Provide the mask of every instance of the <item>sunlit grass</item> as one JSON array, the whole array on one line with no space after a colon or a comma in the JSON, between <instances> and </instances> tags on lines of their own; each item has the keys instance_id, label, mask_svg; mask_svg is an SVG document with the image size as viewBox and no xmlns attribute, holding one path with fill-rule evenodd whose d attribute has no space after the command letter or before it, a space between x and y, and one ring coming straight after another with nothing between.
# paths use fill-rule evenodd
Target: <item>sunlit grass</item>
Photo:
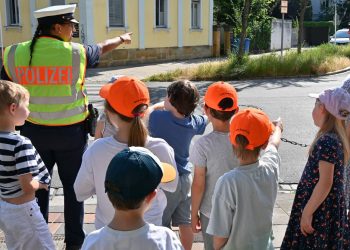
<instances>
[{"instance_id":1,"label":"sunlit grass","mask_svg":"<svg viewBox=\"0 0 350 250\"><path fill-rule=\"evenodd\" d=\"M311 49L305 50L300 54L293 50L285 53L282 59L279 53L273 53L257 57L245 57L241 64L237 60L237 56L231 55L227 60L219 62L207 62L195 67L184 69L178 69L174 71L170 71L166 73L154 75L145 80L150 81L173 81L178 79L201 80L223 80L246 79L251 79L265 77L305 76L315 75L319 75L343 69L350 66L350 45L344 46L337 46L329 44L325 44Z\"/></svg>"}]
</instances>

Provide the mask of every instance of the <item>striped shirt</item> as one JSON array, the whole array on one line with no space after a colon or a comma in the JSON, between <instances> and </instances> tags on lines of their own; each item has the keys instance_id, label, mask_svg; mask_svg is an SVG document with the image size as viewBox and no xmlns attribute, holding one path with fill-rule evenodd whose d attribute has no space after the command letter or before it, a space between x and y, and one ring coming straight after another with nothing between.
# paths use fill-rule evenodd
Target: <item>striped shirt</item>
<instances>
[{"instance_id":1,"label":"striped shirt","mask_svg":"<svg viewBox=\"0 0 350 250\"><path fill-rule=\"evenodd\" d=\"M41 183L49 184L51 180L49 173L42 159L29 139L16 133L10 132L0 132L0 198L15 198L24 194L21 188L19 180L19 176L31 173L34 179L38 180Z\"/></svg>"}]
</instances>

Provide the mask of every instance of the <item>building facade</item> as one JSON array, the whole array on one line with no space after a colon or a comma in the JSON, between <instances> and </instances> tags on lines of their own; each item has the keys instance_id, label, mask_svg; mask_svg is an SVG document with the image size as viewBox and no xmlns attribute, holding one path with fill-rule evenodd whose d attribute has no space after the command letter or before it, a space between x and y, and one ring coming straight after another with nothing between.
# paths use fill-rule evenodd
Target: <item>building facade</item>
<instances>
[{"instance_id":1,"label":"building facade","mask_svg":"<svg viewBox=\"0 0 350 250\"><path fill-rule=\"evenodd\" d=\"M33 15L34 10L52 5L65 4L77 4L75 16L80 22L76 36L73 40L85 44L93 44L122 34L126 32L133 32L131 45L122 46L101 58L100 66L110 66L137 63L155 62L195 58L210 57L212 52L213 0L74 0L0 0L0 5L2 29L2 47L15 43L30 40L35 31L37 23Z\"/></svg>"}]
</instances>

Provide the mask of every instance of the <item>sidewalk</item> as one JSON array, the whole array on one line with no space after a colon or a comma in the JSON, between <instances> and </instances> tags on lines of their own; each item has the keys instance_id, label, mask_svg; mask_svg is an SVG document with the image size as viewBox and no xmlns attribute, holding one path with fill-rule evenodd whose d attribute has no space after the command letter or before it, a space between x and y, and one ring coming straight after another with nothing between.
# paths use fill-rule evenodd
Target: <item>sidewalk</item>
<instances>
[{"instance_id":1,"label":"sidewalk","mask_svg":"<svg viewBox=\"0 0 350 250\"><path fill-rule=\"evenodd\" d=\"M280 189L278 193L277 200L274 208L273 221L274 245L277 250L280 247L289 218L289 214L294 196L294 191L297 185L280 185ZM62 188L52 188L51 191L50 210L49 219L49 228L53 236L57 250L65 250L64 237L64 226L63 203L63 192ZM96 202L96 197L92 197L85 202L84 230L89 233L95 229L94 225ZM199 250L203 249L202 237L200 233L195 235L193 250ZM0 249L6 249L2 232L0 230ZM174 228L174 232L178 232L178 228Z\"/></svg>"}]
</instances>

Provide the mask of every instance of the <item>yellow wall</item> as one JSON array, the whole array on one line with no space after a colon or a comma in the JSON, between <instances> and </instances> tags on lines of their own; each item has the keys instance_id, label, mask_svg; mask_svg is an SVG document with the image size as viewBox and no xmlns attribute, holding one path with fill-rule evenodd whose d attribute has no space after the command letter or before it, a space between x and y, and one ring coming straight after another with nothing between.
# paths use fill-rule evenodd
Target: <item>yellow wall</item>
<instances>
[{"instance_id":1,"label":"yellow wall","mask_svg":"<svg viewBox=\"0 0 350 250\"><path fill-rule=\"evenodd\" d=\"M121 28L117 27L107 28L108 18L107 8L108 0L99 0L98 4L95 3L93 11L94 25L94 39L96 43L103 41L106 39L115 37L125 33L126 32L133 32L132 39L132 43L129 45L118 47L121 48L138 48L138 1L136 0L130 1L126 1L127 15L126 23L127 25L127 29L121 27Z\"/></svg>"},{"instance_id":2,"label":"yellow wall","mask_svg":"<svg viewBox=\"0 0 350 250\"><path fill-rule=\"evenodd\" d=\"M20 26L7 27L7 22L5 17L5 13L6 7L4 4L4 1L0 1L0 8L2 20L1 19L2 26L2 30L4 47L8 46L14 43L22 42L27 40L30 39L31 35L32 35L31 30L31 26L27 24L31 22L29 12L30 7L29 5L29 1L20 1L19 11L20 11L19 15L20 19Z\"/></svg>"},{"instance_id":3,"label":"yellow wall","mask_svg":"<svg viewBox=\"0 0 350 250\"><path fill-rule=\"evenodd\" d=\"M145 48L169 47L177 47L178 42L177 38L178 34L177 23L177 16L178 16L177 12L178 6L177 1L172 0L168 0L168 25L169 29L164 29L160 28L155 30L155 9L156 9L154 0L148 0L145 6Z\"/></svg>"},{"instance_id":4,"label":"yellow wall","mask_svg":"<svg viewBox=\"0 0 350 250\"><path fill-rule=\"evenodd\" d=\"M209 23L209 0L202 0L201 7L201 24L202 30L191 30L191 0L184 0L183 3L183 46L208 45L208 41L209 31L208 27Z\"/></svg>"},{"instance_id":5,"label":"yellow wall","mask_svg":"<svg viewBox=\"0 0 350 250\"><path fill-rule=\"evenodd\" d=\"M138 17L139 13L138 0L126 0L127 15L127 28L107 28L107 20L108 16L107 9L108 0L93 0L94 7L93 10L93 19L94 25L93 29L95 43L100 42L106 39L115 37L127 32L133 32L132 41L131 45L120 46L120 48L131 49L139 47L139 40ZM155 0L147 0L145 3L144 16L145 20L144 27L144 48L171 47L178 47L178 1L172 0L168 0L168 28L163 29L159 28L155 28ZM183 31L183 46L208 45L209 23L209 0L202 0L201 11L201 21L202 31L195 31L191 30L191 22L190 18L191 4L191 0L183 0L183 9L182 13ZM30 4L30 0L19 0L20 4L20 20L22 27L3 28L4 46L12 44L32 39ZM35 9L45 8L50 5L50 0L35 0ZM2 16L2 25L6 26L4 1L0 0L0 9ZM66 0L66 4L77 3L80 0ZM75 16L79 21L79 5L75 12ZM80 38L74 38L73 41L80 42Z\"/></svg>"}]
</instances>

